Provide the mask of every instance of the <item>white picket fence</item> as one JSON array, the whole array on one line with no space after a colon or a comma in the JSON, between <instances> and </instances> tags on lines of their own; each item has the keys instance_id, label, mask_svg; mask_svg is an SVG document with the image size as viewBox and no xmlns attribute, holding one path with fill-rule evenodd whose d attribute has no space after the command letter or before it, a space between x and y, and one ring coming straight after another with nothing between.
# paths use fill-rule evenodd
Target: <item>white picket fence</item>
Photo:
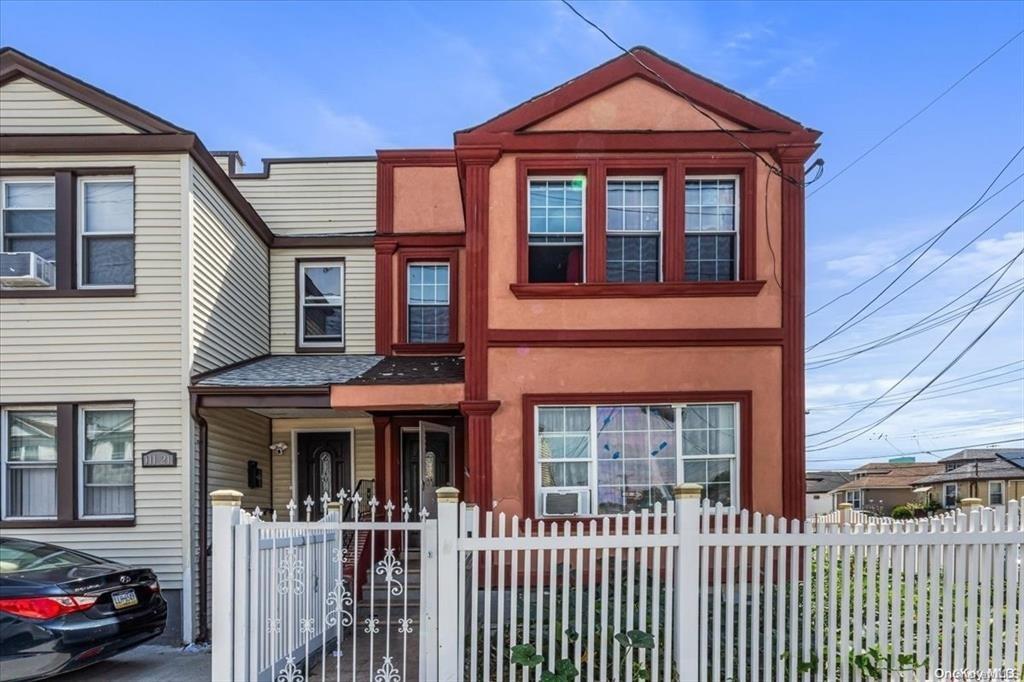
<instances>
[{"instance_id":1,"label":"white picket fence","mask_svg":"<svg viewBox=\"0 0 1024 682\"><path fill-rule=\"evenodd\" d=\"M937 679L937 670L1019 669L1024 661L1024 522L1021 502L1012 501L1003 509L961 510L935 518L879 524L806 523L700 505L698 488L679 486L675 503L639 513L582 520L533 521L456 504L455 490L439 490L438 519L376 517L357 523L330 516L320 522L263 522L232 506L214 507L214 680L272 679L278 682L317 680L464 680L476 682L540 680L540 670L571 664L583 680L648 680L685 682ZM359 530L386 550L370 552L360 565L390 586L409 565L406 533L419 533L420 599L411 599L404 584L402 625L392 630L391 609L350 586L350 616L334 612L329 589L284 593L266 578L281 575L284 558L301 558L306 585L345 586L345 574L329 550ZM543 663L535 667L515 665L511 652L529 644ZM266 615L283 620L273 636L258 631ZM357 581L361 569L353 568L348 579Z\"/></svg>"}]
</instances>

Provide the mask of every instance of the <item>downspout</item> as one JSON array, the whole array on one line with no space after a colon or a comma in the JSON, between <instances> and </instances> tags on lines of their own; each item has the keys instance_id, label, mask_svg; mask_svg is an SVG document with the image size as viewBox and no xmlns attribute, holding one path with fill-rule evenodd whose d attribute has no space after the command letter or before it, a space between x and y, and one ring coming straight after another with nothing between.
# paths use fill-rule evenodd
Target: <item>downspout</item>
<instances>
[{"instance_id":1,"label":"downspout","mask_svg":"<svg viewBox=\"0 0 1024 682\"><path fill-rule=\"evenodd\" d=\"M192 415L197 424L199 431L197 454L199 478L198 493L198 577L198 627L195 641L201 643L207 643L209 639L207 594L208 590L208 574L209 534L207 509L208 487L208 460L207 456L208 434L207 420L199 414L198 396L192 395Z\"/></svg>"}]
</instances>

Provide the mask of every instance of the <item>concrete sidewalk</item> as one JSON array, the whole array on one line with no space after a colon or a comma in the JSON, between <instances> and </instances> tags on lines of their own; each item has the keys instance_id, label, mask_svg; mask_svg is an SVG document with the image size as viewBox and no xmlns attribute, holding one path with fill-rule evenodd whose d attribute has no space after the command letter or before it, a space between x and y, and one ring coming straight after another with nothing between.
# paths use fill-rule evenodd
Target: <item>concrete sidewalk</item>
<instances>
[{"instance_id":1,"label":"concrete sidewalk","mask_svg":"<svg viewBox=\"0 0 1024 682\"><path fill-rule=\"evenodd\" d=\"M209 650L186 651L178 647L155 645L143 645L87 668L53 678L54 682L94 682L98 680L117 682L209 682L211 675L211 656Z\"/></svg>"}]
</instances>

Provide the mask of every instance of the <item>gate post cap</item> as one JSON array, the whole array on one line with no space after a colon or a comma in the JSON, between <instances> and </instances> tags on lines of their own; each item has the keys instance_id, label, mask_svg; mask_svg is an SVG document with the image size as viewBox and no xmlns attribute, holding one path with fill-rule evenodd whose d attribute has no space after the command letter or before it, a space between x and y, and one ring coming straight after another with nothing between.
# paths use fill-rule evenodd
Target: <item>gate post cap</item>
<instances>
[{"instance_id":1,"label":"gate post cap","mask_svg":"<svg viewBox=\"0 0 1024 682\"><path fill-rule=\"evenodd\" d=\"M341 503L337 501L327 502L326 508L327 507L328 512L341 511Z\"/></svg>"},{"instance_id":2,"label":"gate post cap","mask_svg":"<svg viewBox=\"0 0 1024 682\"><path fill-rule=\"evenodd\" d=\"M243 493L233 490L227 489L221 489L210 493L210 497L212 506L223 506L240 507Z\"/></svg>"},{"instance_id":3,"label":"gate post cap","mask_svg":"<svg viewBox=\"0 0 1024 682\"><path fill-rule=\"evenodd\" d=\"M702 492L702 486L694 483L685 483L674 486L673 495L676 500L694 498L699 498Z\"/></svg>"},{"instance_id":4,"label":"gate post cap","mask_svg":"<svg viewBox=\"0 0 1024 682\"><path fill-rule=\"evenodd\" d=\"M458 501L459 491L456 487L441 487L436 490L436 496L439 503L443 502L446 503L454 503Z\"/></svg>"},{"instance_id":5,"label":"gate post cap","mask_svg":"<svg viewBox=\"0 0 1024 682\"><path fill-rule=\"evenodd\" d=\"M853 508L853 504L848 502L843 502L838 504L838 509L841 511L847 510L851 510Z\"/></svg>"},{"instance_id":6,"label":"gate post cap","mask_svg":"<svg viewBox=\"0 0 1024 682\"><path fill-rule=\"evenodd\" d=\"M982 505L982 499L975 497L970 497L968 498L964 498L960 501L963 508L969 509L980 508Z\"/></svg>"}]
</instances>

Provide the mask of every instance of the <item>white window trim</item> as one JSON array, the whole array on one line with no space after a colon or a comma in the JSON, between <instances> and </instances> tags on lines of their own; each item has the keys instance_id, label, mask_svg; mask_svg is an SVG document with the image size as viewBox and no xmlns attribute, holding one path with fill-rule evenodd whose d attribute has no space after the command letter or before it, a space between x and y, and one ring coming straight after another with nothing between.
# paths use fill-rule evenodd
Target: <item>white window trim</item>
<instances>
[{"instance_id":1,"label":"white window trim","mask_svg":"<svg viewBox=\"0 0 1024 682\"><path fill-rule=\"evenodd\" d=\"M133 441L131 457L132 471L132 481L133 511L137 503L135 486L134 419L134 406L130 404L104 404L102 405L84 405L78 407L77 424L76 461L76 496L77 518L94 520L134 519L136 513L115 515L85 515L85 413L91 411L127 411L132 412Z\"/></svg>"},{"instance_id":2,"label":"white window trim","mask_svg":"<svg viewBox=\"0 0 1024 682\"><path fill-rule=\"evenodd\" d=\"M299 263L299 273L297 286L299 287L298 304L298 325L297 334L299 348L306 348L343 349L345 347L346 329L345 319L347 308L345 301L346 285L346 272L344 259L337 261L312 261ZM341 328L341 341L307 341L305 337L305 309L307 305L305 301L305 271L310 268L340 268ZM314 307L340 307L334 304L307 304Z\"/></svg>"},{"instance_id":3,"label":"white window trim","mask_svg":"<svg viewBox=\"0 0 1024 682\"><path fill-rule=\"evenodd\" d=\"M734 277L731 281L739 281L741 269L741 232L740 227L742 223L741 216L741 176L734 174L712 175L697 174L684 177L683 184L683 226L684 240L687 234L700 235L734 235ZM685 218L686 204L685 191L688 180L731 180L735 181L734 202L734 226L732 231L688 231Z\"/></svg>"},{"instance_id":4,"label":"white window trim","mask_svg":"<svg viewBox=\"0 0 1024 682\"><path fill-rule=\"evenodd\" d=\"M135 191L134 176L84 176L78 178L77 188L76 233L76 268L77 288L82 289L131 289L135 287L135 281L136 271L134 266L135 260L134 244L135 230ZM84 278L85 252L85 240L92 237L85 235L85 185L93 183L116 183L128 183L132 188L132 223L131 230L126 231L94 233L103 237L112 236L130 236L133 240L133 282L126 284L86 284Z\"/></svg>"},{"instance_id":5,"label":"white window trim","mask_svg":"<svg viewBox=\"0 0 1024 682\"><path fill-rule=\"evenodd\" d=\"M946 508L955 507L960 498L959 493L959 485L955 482L943 483L942 496L943 507ZM954 493L954 505L946 505L947 489L952 486Z\"/></svg>"},{"instance_id":6,"label":"white window trim","mask_svg":"<svg viewBox=\"0 0 1024 682\"><path fill-rule=\"evenodd\" d=\"M5 178L0 182L0 251L4 251L4 245L6 238L5 226L4 221L7 208L6 201L7 197L6 186L14 184L34 184L45 183L51 185L54 190L54 207L51 209L46 208L32 209L27 210L53 210L56 216L56 197L55 178L52 176L46 176L30 177ZM38 290L53 290L56 286L56 282L47 287L39 287ZM55 222L53 239L56 247L57 234ZM56 258L52 263L56 266Z\"/></svg>"},{"instance_id":7,"label":"white window trim","mask_svg":"<svg viewBox=\"0 0 1024 682\"><path fill-rule=\"evenodd\" d=\"M406 328L405 333L406 337L405 341L411 343L439 343L434 341L422 342L413 342L410 338L410 320L411 322L410 309L415 305L419 305L424 307L434 305L438 306L445 305L449 307L449 315L451 315L451 263L446 260L442 261L418 261L407 263L405 275L406 279ZM412 290L410 274L413 268L419 266L443 266L446 272L447 280L446 286L448 290L448 299L444 304L438 303L428 304L413 304L411 301ZM446 344L453 340L449 338Z\"/></svg>"},{"instance_id":8,"label":"white window trim","mask_svg":"<svg viewBox=\"0 0 1024 682\"><path fill-rule=\"evenodd\" d=\"M7 510L8 498L8 467L9 445L8 441L9 429L9 415L14 412L28 412L57 411L56 405L41 405L33 406L4 408L0 413L0 519L7 521L43 521L56 520L58 515L46 516L8 516ZM53 463L53 468L59 472L59 454L58 460ZM59 497L59 488L57 493Z\"/></svg>"},{"instance_id":9,"label":"white window trim","mask_svg":"<svg viewBox=\"0 0 1024 682\"><path fill-rule=\"evenodd\" d=\"M853 504L853 509L861 509L863 506L863 490L859 489L854 490L849 490L845 491L845 502Z\"/></svg>"},{"instance_id":10,"label":"white window trim","mask_svg":"<svg viewBox=\"0 0 1024 682\"><path fill-rule=\"evenodd\" d=\"M722 459L731 461L730 496L733 504L723 509L734 514L739 508L740 478L742 474L740 449L742 441L741 430L743 426L740 421L741 412L739 403L728 401L688 403L614 403L574 404L552 403L535 405L533 417L534 461L534 514L536 518L565 518L560 515L544 516L543 511L543 491L564 492L589 491L590 511L582 516L604 516L597 511L598 468L597 445L597 407L648 407L654 405L670 405L675 412L676 468L676 484L683 483L683 464L688 460ZM588 408L590 415L590 455L586 458L542 460L540 454L539 412L545 408ZM682 410L691 405L727 405L732 405L734 412L734 452L730 454L715 454L684 456L682 437ZM590 464L589 476L590 484L586 486L541 486L541 461L558 463L585 462Z\"/></svg>"},{"instance_id":11,"label":"white window trim","mask_svg":"<svg viewBox=\"0 0 1024 682\"><path fill-rule=\"evenodd\" d=\"M663 178L659 176L624 176L615 175L606 178L605 189L605 207L606 213L605 236L652 236L657 235L658 239L659 265L657 282L664 281L665 242L664 235L664 211L665 199ZM617 181L625 181L656 182L658 186L659 199L658 204L658 228L657 232L649 230L609 230L607 224L607 200L608 184Z\"/></svg>"},{"instance_id":12,"label":"white window trim","mask_svg":"<svg viewBox=\"0 0 1024 682\"><path fill-rule=\"evenodd\" d=\"M581 177L580 175L527 175L527 208L526 219L527 241L527 260L529 256L529 250L531 246L529 239L531 234L546 235L551 233L530 233L530 219L532 212L532 194L530 190L532 181L573 181ZM581 237L582 246L581 269L581 282L588 282L588 275L586 267L587 239L587 198L588 186L587 177L583 175L583 181L581 203L581 226L582 230ZM536 244L537 247L556 246L556 244Z\"/></svg>"},{"instance_id":13,"label":"white window trim","mask_svg":"<svg viewBox=\"0 0 1024 682\"><path fill-rule=\"evenodd\" d=\"M988 491L988 506L1003 505L1005 504L1005 495L1006 485L1004 481L996 481L990 480L987 487ZM1000 491L1000 497L1001 501L997 503L993 503L992 487L994 484L998 484Z\"/></svg>"}]
</instances>

